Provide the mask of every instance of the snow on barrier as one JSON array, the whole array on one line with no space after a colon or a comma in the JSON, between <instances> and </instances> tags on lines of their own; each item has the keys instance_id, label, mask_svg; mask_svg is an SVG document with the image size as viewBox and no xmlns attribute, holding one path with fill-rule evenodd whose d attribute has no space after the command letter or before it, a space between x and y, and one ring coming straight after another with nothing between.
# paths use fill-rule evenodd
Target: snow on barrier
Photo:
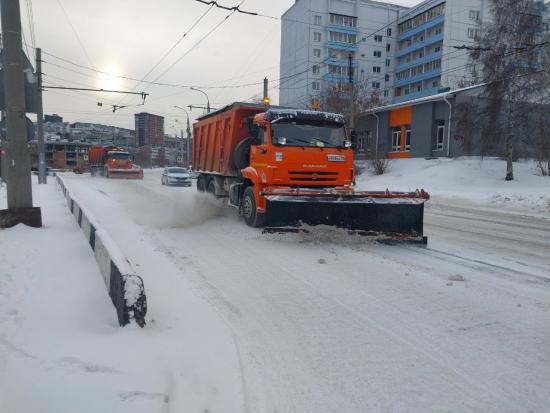
<instances>
[{"instance_id":1,"label":"snow on barrier","mask_svg":"<svg viewBox=\"0 0 550 413\"><path fill-rule=\"evenodd\" d=\"M118 247L110 237L97 223L93 216L82 207L82 203L71 194L60 175L56 175L56 179L66 199L68 207L82 230L93 251L108 292L115 307L120 325L125 326L133 320L141 327L145 327L145 317L147 309L147 302L142 278L134 274L129 262L123 255Z\"/></svg>"}]
</instances>

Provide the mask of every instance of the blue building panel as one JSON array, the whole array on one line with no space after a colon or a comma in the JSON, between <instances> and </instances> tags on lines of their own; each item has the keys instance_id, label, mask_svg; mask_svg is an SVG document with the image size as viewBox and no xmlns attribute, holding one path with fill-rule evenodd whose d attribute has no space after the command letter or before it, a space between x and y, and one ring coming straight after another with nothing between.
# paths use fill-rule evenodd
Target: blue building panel
<instances>
[{"instance_id":1,"label":"blue building panel","mask_svg":"<svg viewBox=\"0 0 550 413\"><path fill-rule=\"evenodd\" d=\"M344 33L356 35L359 35L361 32L358 28L354 27L348 27L333 25L328 25L326 30L330 31Z\"/></svg>"},{"instance_id":2,"label":"blue building panel","mask_svg":"<svg viewBox=\"0 0 550 413\"><path fill-rule=\"evenodd\" d=\"M357 44L353 44L336 42L332 42L328 41L330 42L326 42L325 46L328 48L340 50L350 51L354 51L355 52L359 50L359 46Z\"/></svg>"},{"instance_id":3,"label":"blue building panel","mask_svg":"<svg viewBox=\"0 0 550 413\"><path fill-rule=\"evenodd\" d=\"M433 36L421 42L418 42L406 48L402 49L397 52L397 57L401 57L405 55L410 53L441 41L443 41L444 35L443 37L443 33L441 33L441 34Z\"/></svg>"},{"instance_id":4,"label":"blue building panel","mask_svg":"<svg viewBox=\"0 0 550 413\"><path fill-rule=\"evenodd\" d=\"M349 76L345 75L327 74L326 74L321 78L324 80L330 82L348 82L349 80Z\"/></svg>"},{"instance_id":5,"label":"blue building panel","mask_svg":"<svg viewBox=\"0 0 550 413\"><path fill-rule=\"evenodd\" d=\"M442 73L441 69L437 69L432 71L420 74L413 77L410 77L406 79L396 81L395 84L396 87L402 87L407 85L434 78L440 77Z\"/></svg>"},{"instance_id":6,"label":"blue building panel","mask_svg":"<svg viewBox=\"0 0 550 413\"><path fill-rule=\"evenodd\" d=\"M443 55L442 52L436 52L438 53L433 53L424 57L420 59L417 59L405 64L399 65L396 68L396 72L398 72L411 68L418 66L418 65L426 63L442 58Z\"/></svg>"}]
</instances>

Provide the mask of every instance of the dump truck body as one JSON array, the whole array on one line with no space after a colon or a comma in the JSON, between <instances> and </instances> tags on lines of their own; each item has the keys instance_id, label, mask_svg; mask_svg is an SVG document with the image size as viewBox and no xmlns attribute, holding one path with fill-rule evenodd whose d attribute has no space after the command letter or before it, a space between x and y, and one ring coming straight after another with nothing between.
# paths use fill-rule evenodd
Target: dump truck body
<instances>
[{"instance_id":1,"label":"dump truck body","mask_svg":"<svg viewBox=\"0 0 550 413\"><path fill-rule=\"evenodd\" d=\"M353 153L343 117L335 114L311 111L268 108L262 105L237 103L200 118L194 127L193 165L198 173L197 188L201 191L207 191L218 197L228 197L231 205L238 207L247 224L254 226L285 227L305 224L316 225L331 225L355 231L373 232L401 238L406 237L423 240L423 225L424 203L429 197L423 190L410 193L394 193L387 190L379 192L360 192L353 188L355 176Z\"/></svg>"},{"instance_id":2,"label":"dump truck body","mask_svg":"<svg viewBox=\"0 0 550 413\"><path fill-rule=\"evenodd\" d=\"M143 169L135 165L131 159L130 154L121 148L115 147L96 147L89 147L89 159L91 174L95 175L99 174L109 178L136 179L143 179Z\"/></svg>"}]
</instances>

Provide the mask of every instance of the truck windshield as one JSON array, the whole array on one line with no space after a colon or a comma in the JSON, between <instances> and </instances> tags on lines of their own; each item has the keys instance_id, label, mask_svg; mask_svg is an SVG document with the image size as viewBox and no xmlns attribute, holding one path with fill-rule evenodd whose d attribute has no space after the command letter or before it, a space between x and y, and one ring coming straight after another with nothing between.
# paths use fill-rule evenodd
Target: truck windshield
<instances>
[{"instance_id":1,"label":"truck windshield","mask_svg":"<svg viewBox=\"0 0 550 413\"><path fill-rule=\"evenodd\" d=\"M128 160L129 158L129 153L121 152L120 153L114 152L115 153L110 153L109 156L111 159L118 160Z\"/></svg>"},{"instance_id":2,"label":"truck windshield","mask_svg":"<svg viewBox=\"0 0 550 413\"><path fill-rule=\"evenodd\" d=\"M317 122L294 120L289 121L285 120L271 124L271 135L273 144L277 146L323 147L344 147L346 139L345 128L340 124Z\"/></svg>"}]
</instances>

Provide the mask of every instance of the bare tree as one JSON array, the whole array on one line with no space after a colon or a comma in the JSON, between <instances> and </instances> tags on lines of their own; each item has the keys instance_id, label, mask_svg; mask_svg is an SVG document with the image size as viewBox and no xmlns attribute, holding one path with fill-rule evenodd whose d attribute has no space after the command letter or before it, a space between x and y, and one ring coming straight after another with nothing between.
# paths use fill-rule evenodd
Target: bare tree
<instances>
[{"instance_id":1,"label":"bare tree","mask_svg":"<svg viewBox=\"0 0 550 413\"><path fill-rule=\"evenodd\" d=\"M490 147L497 141L504 138L505 156L507 163L505 179L509 181L514 179L513 161L515 144L526 137L521 136L525 131L525 102L532 101L534 96L541 93L541 87L548 84L547 74L541 70L541 58L540 51L545 47L544 38L543 12L544 2L535 0L490 0L492 15L492 22L488 24L479 42L479 46L471 48L473 58L481 63L483 67L482 77L487 86L484 93L487 104L485 111L487 121L483 130L484 146Z\"/></svg>"}]
</instances>

